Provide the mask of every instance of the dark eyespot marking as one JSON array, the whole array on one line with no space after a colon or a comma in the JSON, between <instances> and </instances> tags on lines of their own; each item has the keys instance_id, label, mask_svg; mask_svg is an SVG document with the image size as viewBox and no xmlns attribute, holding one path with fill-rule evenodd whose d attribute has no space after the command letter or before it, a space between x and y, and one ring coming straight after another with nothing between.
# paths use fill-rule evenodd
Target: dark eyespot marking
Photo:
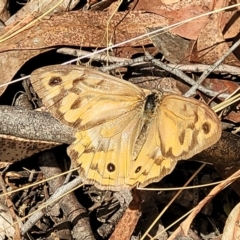
<instances>
[{"instance_id":1,"label":"dark eyespot marking","mask_svg":"<svg viewBox=\"0 0 240 240\"><path fill-rule=\"evenodd\" d=\"M52 77L49 81L49 86L53 86L60 85L62 82L62 78L60 77Z\"/></svg>"},{"instance_id":2,"label":"dark eyespot marking","mask_svg":"<svg viewBox=\"0 0 240 240\"><path fill-rule=\"evenodd\" d=\"M110 163L107 165L107 170L110 172L114 172L115 170L116 169L114 164Z\"/></svg>"},{"instance_id":3,"label":"dark eyespot marking","mask_svg":"<svg viewBox=\"0 0 240 240\"><path fill-rule=\"evenodd\" d=\"M202 129L205 134L208 134L210 131L211 127L209 123L205 122L204 124L203 122Z\"/></svg>"},{"instance_id":4,"label":"dark eyespot marking","mask_svg":"<svg viewBox=\"0 0 240 240\"><path fill-rule=\"evenodd\" d=\"M141 169L143 167L140 166L136 168L135 173L138 173Z\"/></svg>"}]
</instances>

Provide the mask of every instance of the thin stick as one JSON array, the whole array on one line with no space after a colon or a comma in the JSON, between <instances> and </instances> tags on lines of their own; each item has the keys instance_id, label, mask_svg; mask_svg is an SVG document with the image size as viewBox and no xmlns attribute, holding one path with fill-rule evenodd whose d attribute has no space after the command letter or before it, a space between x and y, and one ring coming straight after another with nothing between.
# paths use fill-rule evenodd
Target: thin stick
<instances>
[{"instance_id":1,"label":"thin stick","mask_svg":"<svg viewBox=\"0 0 240 240\"><path fill-rule=\"evenodd\" d=\"M153 58L148 52L145 52L146 56L154 65L167 71L179 77L189 84L191 85L195 85L196 82L181 71L180 70L175 68L171 68L165 64L158 60ZM216 97L214 96L224 97L222 98L226 98L230 95L228 94L223 93L221 94L217 93L208 89L207 89L201 85L198 88L204 93L209 96Z\"/></svg>"}]
</instances>

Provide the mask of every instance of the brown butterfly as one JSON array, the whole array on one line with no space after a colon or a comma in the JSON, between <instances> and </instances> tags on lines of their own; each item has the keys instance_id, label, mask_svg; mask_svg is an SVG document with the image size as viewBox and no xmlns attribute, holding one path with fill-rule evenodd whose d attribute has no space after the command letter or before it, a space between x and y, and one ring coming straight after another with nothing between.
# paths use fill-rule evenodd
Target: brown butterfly
<instances>
[{"instance_id":1,"label":"brown butterfly","mask_svg":"<svg viewBox=\"0 0 240 240\"><path fill-rule=\"evenodd\" d=\"M150 183L158 181L171 172L176 164L177 160L190 158L194 155L209 147L218 141L221 135L221 124L215 113L206 105L196 100L176 95L166 95L158 91L150 91L142 89L128 82L95 70L79 66L71 66L54 65L38 69L31 74L31 82L35 90L53 116L63 123L76 129L75 140L68 148L67 152L75 166L80 166L79 173L85 184L93 184L100 189L114 191L137 186L143 187Z\"/></svg>"}]
</instances>

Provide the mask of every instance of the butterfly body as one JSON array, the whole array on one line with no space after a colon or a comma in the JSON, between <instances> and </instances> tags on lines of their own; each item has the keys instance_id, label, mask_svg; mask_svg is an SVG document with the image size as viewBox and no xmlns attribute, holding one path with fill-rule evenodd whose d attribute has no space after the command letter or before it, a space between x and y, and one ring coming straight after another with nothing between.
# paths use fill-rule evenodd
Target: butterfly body
<instances>
[{"instance_id":1,"label":"butterfly body","mask_svg":"<svg viewBox=\"0 0 240 240\"><path fill-rule=\"evenodd\" d=\"M175 95L167 95L161 92L144 90L130 83L92 69L76 66L67 66L55 65L38 69L31 74L31 82L35 90L54 117L65 124L75 128L75 141L69 146L67 151L75 166L79 166L79 173L85 184L93 184L100 189L109 190L119 190L136 186L145 186L150 183L159 180L172 171L176 164L177 160L189 158L214 144L221 137L221 127L219 119L209 107L197 100Z\"/></svg>"}]
</instances>

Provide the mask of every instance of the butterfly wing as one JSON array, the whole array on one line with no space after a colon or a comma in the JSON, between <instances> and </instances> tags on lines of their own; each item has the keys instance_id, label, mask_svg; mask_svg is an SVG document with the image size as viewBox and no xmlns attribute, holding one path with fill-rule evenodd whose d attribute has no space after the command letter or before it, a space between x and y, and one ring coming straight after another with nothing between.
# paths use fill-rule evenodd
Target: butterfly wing
<instances>
[{"instance_id":1,"label":"butterfly wing","mask_svg":"<svg viewBox=\"0 0 240 240\"><path fill-rule=\"evenodd\" d=\"M62 66L58 65L40 68L31 74L31 83L46 107L48 108L53 116L65 124L75 128L76 132L75 136L76 140L69 146L68 153L74 164L80 166L80 174L85 184L94 184L101 189L118 190L125 186L127 177L130 171L130 164L135 142L143 124L142 116L144 111L145 93L139 88L132 84L92 69L75 66Z\"/></svg>"},{"instance_id":2,"label":"butterfly wing","mask_svg":"<svg viewBox=\"0 0 240 240\"><path fill-rule=\"evenodd\" d=\"M158 135L161 143L161 147L163 156L178 160L181 159L187 159L209 147L216 143L220 139L222 130L220 121L218 117L210 107L205 104L193 99L175 95L164 96L159 107L159 113L158 123L159 121Z\"/></svg>"},{"instance_id":3,"label":"butterfly wing","mask_svg":"<svg viewBox=\"0 0 240 240\"><path fill-rule=\"evenodd\" d=\"M209 147L218 141L221 135L221 124L216 114L206 105L196 100L176 95L167 95L162 98L150 124L146 140L136 161L132 162L131 172L127 181L129 185L138 183L137 184L142 187L148 185L149 183L159 181L173 170L176 164L177 160L183 159L187 159Z\"/></svg>"},{"instance_id":4,"label":"butterfly wing","mask_svg":"<svg viewBox=\"0 0 240 240\"><path fill-rule=\"evenodd\" d=\"M130 83L100 72L96 70L82 67L69 65L68 66L54 65L38 69L31 74L31 82L35 90L42 99L43 103L50 111L53 116L61 121L65 124L73 127L79 130L88 129L101 124L109 120L115 119L126 113L142 107L142 102L146 96L141 89Z\"/></svg>"},{"instance_id":5,"label":"butterfly wing","mask_svg":"<svg viewBox=\"0 0 240 240\"><path fill-rule=\"evenodd\" d=\"M149 128L146 140L136 160L131 162L131 170L129 176L127 180L127 185L132 186L138 185L139 187L143 187L153 182L156 182L160 180L165 176L169 174L174 168L177 162L175 159L168 158L163 156L162 153L160 139L158 135L158 118L154 117Z\"/></svg>"},{"instance_id":6,"label":"butterfly wing","mask_svg":"<svg viewBox=\"0 0 240 240\"><path fill-rule=\"evenodd\" d=\"M141 128L141 120L136 122L135 115L130 113L128 116L121 116L117 120L110 121L100 126L97 126L85 131L77 132L75 136L76 138L75 142L69 146L68 151L69 157L81 166L79 172L85 184L93 184L100 189L111 190L115 191L124 188L130 188L133 186L127 186L126 182L130 172L132 154L136 140L137 135ZM112 129L112 124L117 124L120 122L125 123L122 129L118 128L117 131L111 130L111 135L105 130L109 125Z\"/></svg>"}]
</instances>

